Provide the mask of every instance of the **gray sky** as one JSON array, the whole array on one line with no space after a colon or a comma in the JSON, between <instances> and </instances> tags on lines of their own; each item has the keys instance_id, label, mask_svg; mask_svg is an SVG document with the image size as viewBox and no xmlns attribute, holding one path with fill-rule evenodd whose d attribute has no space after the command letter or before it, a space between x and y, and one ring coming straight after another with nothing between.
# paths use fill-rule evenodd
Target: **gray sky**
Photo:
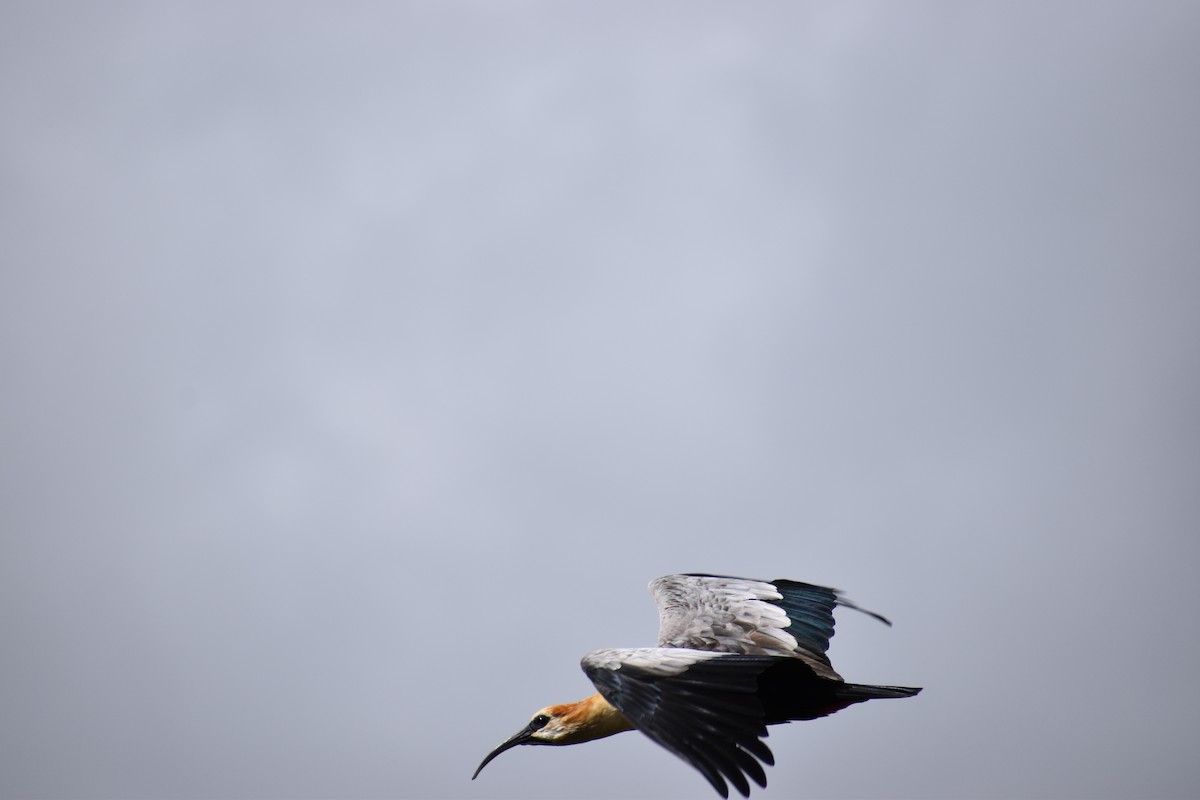
<instances>
[{"instance_id":1,"label":"gray sky","mask_svg":"<svg viewBox=\"0 0 1200 800\"><path fill-rule=\"evenodd\" d=\"M896 620L893 630L843 612L831 656L849 680L926 686L920 698L855 707L829 719L773 729L769 798L1175 798L1200 794L1200 666L1197 519L1200 515L1200 47L1200 7L1193 3L3 3L0 12L0 788L2 797L317 800L325 798L699 798L710 791L699 774L636 733L574 748L519 748L468 781L479 759L541 706L591 693L577 660L591 648L652 644L657 621L644 584L664 572L704 571L831 584Z\"/></svg>"}]
</instances>

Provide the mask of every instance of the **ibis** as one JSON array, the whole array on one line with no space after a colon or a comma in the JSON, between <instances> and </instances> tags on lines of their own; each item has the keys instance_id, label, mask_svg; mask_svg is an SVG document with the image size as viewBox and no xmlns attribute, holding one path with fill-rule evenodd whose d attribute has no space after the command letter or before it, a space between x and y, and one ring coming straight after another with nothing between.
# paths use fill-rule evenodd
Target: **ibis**
<instances>
[{"instance_id":1,"label":"ibis","mask_svg":"<svg viewBox=\"0 0 1200 800\"><path fill-rule=\"evenodd\" d=\"M826 654L834 629L833 609L838 605L858 610L891 625L886 618L853 604L834 589L791 580L768 581L702 574L658 577L648 585L660 614L660 631L656 647L596 650L583 657L581 667L599 692L577 702L548 706L537 711L525 726L485 756L471 780L498 755L519 745L570 745L636 729L696 768L722 797L728 797L730 783L746 798L750 792L749 778L765 789L764 765L773 765L774 756L764 741L769 725L820 718L866 700L915 696L921 688L846 683L833 668Z\"/></svg>"}]
</instances>

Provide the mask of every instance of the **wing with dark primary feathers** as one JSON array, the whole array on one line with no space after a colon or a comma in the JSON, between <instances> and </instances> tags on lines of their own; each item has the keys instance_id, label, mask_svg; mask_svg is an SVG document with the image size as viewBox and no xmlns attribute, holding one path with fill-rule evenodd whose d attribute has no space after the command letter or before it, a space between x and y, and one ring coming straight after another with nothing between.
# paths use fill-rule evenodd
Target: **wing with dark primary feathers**
<instances>
[{"instance_id":1,"label":"wing with dark primary feathers","mask_svg":"<svg viewBox=\"0 0 1200 800\"><path fill-rule=\"evenodd\" d=\"M804 659L786 656L740 655L693 649L665 648L598 650L583 657L582 667L606 701L618 710L634 727L699 770L722 797L728 797L727 781L748 797L750 788L748 778L765 788L766 777L761 764L774 764L772 753L763 740L767 735L767 725L826 716L851 705L873 699L908 697L919 693L918 688L858 685L818 675Z\"/></svg>"},{"instance_id":2,"label":"wing with dark primary feathers","mask_svg":"<svg viewBox=\"0 0 1200 800\"><path fill-rule=\"evenodd\" d=\"M606 700L615 707L640 731L699 770L722 797L728 797L727 781L748 797L750 789L748 777L764 788L767 780L760 761L768 765L775 763L770 750L761 739L767 735L763 705L756 696L759 675L780 657L724 655L707 651L654 648L627 650L601 650L584 657L582 667Z\"/></svg>"},{"instance_id":3,"label":"wing with dark primary feathers","mask_svg":"<svg viewBox=\"0 0 1200 800\"><path fill-rule=\"evenodd\" d=\"M659 646L684 648L750 655L779 655L802 659L822 677L840 679L826 655L834 629L833 609L840 605L868 614L890 625L888 620L845 599L836 589L782 579L771 582L727 576L686 574L665 576L652 581L649 587L658 607L660 616Z\"/></svg>"}]
</instances>

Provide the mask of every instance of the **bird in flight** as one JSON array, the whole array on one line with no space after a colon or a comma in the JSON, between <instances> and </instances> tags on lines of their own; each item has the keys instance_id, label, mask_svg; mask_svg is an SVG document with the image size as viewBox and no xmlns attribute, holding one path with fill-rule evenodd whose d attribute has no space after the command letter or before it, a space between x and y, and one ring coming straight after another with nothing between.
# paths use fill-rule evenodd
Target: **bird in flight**
<instances>
[{"instance_id":1,"label":"bird in flight","mask_svg":"<svg viewBox=\"0 0 1200 800\"><path fill-rule=\"evenodd\" d=\"M851 603L833 589L790 580L763 581L716 575L688 574L659 577L648 585L661 617L657 647L595 650L582 658L581 666L599 692L577 702L548 706L536 712L528 723L484 758L471 779L499 754L518 745L565 745L585 742L636 729L695 767L722 797L728 798L728 781L746 798L751 790L747 777L765 789L766 779L762 764L772 765L775 757L762 739L768 735L767 725L820 718L869 699L912 697L922 689L845 683L825 655L834 631L833 609L838 605L856 609L890 625L886 618Z\"/></svg>"}]
</instances>

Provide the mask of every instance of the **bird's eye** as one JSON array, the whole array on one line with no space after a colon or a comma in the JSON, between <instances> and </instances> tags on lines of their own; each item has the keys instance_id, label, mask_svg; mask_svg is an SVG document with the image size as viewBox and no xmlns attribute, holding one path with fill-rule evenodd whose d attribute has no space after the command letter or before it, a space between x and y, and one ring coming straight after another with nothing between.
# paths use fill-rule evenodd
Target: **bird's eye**
<instances>
[{"instance_id":1,"label":"bird's eye","mask_svg":"<svg viewBox=\"0 0 1200 800\"><path fill-rule=\"evenodd\" d=\"M539 714L531 720L529 727L536 730L544 727L548 723L550 718L547 715Z\"/></svg>"}]
</instances>

